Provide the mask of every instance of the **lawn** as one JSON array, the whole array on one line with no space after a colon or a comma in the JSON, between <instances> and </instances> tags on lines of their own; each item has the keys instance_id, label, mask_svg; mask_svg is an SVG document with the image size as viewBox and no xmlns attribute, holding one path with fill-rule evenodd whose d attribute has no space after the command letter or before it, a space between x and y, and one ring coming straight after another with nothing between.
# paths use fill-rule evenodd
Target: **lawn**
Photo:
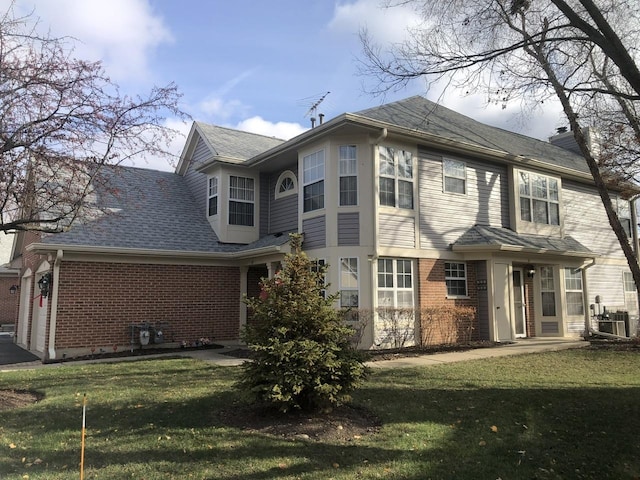
<instances>
[{"instance_id":1,"label":"lawn","mask_svg":"<svg viewBox=\"0 0 640 480\"><path fill-rule=\"evenodd\" d=\"M0 374L0 387L36 391L44 396L37 404L0 412L0 479L59 480L79 477L83 393L88 396L85 479L297 479L518 479L639 478L640 470L640 353L582 350L507 357L415 369L376 370L354 396L354 404L375 413L382 423L379 433L359 436L350 440L322 441L283 438L226 426L218 412L231 409L239 397L232 387L239 369L231 367L218 367L191 359L149 360L7 372Z\"/></svg>"}]
</instances>

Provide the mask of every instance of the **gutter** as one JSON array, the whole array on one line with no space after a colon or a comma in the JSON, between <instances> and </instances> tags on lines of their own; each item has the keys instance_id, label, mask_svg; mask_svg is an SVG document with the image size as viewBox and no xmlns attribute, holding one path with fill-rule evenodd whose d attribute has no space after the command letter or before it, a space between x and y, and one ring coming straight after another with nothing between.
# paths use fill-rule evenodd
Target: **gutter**
<instances>
[{"instance_id":1,"label":"gutter","mask_svg":"<svg viewBox=\"0 0 640 480\"><path fill-rule=\"evenodd\" d=\"M63 249L68 252L94 254L115 255L150 257L166 257L183 259L210 260L230 260L255 258L261 256L272 253L282 253L282 245L263 247L255 249L249 250L230 252L211 252L189 251L160 250L148 249L96 246L32 243L26 247L26 250L38 254L43 254L56 251L61 253Z\"/></svg>"},{"instance_id":2,"label":"gutter","mask_svg":"<svg viewBox=\"0 0 640 480\"><path fill-rule=\"evenodd\" d=\"M595 263L595 258L600 257L592 252L568 251L545 249L540 249L525 247L514 245L454 245L450 248L454 251L463 253L468 252L511 252L531 254L550 255L591 258Z\"/></svg>"}]
</instances>

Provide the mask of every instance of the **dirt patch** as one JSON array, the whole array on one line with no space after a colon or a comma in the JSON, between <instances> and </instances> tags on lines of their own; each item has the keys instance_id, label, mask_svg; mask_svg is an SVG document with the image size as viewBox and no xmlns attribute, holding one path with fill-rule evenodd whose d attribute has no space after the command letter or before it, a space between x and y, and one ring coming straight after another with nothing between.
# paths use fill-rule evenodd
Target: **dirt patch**
<instances>
[{"instance_id":1,"label":"dirt patch","mask_svg":"<svg viewBox=\"0 0 640 480\"><path fill-rule=\"evenodd\" d=\"M43 396L34 392L8 389L4 390L0 389L0 411L18 408L38 402Z\"/></svg>"},{"instance_id":2,"label":"dirt patch","mask_svg":"<svg viewBox=\"0 0 640 480\"><path fill-rule=\"evenodd\" d=\"M222 424L247 431L271 435L292 440L332 442L349 442L377 432L381 425L379 419L371 413L363 409L347 405L335 408L329 412L310 413L297 411L285 413L245 404L240 404L231 409L221 411L218 416Z\"/></svg>"}]
</instances>

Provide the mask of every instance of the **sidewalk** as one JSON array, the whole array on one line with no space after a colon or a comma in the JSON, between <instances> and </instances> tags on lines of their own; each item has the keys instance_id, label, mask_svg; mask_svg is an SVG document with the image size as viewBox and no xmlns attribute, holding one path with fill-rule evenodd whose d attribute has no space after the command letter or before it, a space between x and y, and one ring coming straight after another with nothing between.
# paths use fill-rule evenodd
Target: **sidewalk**
<instances>
[{"instance_id":1,"label":"sidewalk","mask_svg":"<svg viewBox=\"0 0 640 480\"><path fill-rule=\"evenodd\" d=\"M544 352L586 347L590 343L581 339L571 338L544 338L520 339L512 343L485 348L481 348L457 352L436 353L412 357L401 357L390 360L371 361L366 363L370 368L404 368L435 365L488 358ZM227 352L241 348L239 345L229 345L221 349L211 349L180 352L173 351L166 354L85 360L43 364L39 360L35 361L0 365L0 372L21 369L48 368L58 368L70 365L111 362L134 361L172 356L192 358L223 366L238 366L248 359L226 355L222 352Z\"/></svg>"}]
</instances>

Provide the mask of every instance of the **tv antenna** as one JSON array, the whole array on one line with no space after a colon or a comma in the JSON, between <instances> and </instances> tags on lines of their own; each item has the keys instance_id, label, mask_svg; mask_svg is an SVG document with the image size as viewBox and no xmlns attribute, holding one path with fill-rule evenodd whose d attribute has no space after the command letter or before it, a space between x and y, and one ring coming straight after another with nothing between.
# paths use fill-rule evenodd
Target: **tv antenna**
<instances>
[{"instance_id":1,"label":"tv antenna","mask_svg":"<svg viewBox=\"0 0 640 480\"><path fill-rule=\"evenodd\" d=\"M311 121L311 128L315 127L317 108L324 100L330 92L328 91L312 104L307 112L304 116L306 117L309 116ZM322 125L324 116L321 112L318 116L319 118L319 124Z\"/></svg>"}]
</instances>

